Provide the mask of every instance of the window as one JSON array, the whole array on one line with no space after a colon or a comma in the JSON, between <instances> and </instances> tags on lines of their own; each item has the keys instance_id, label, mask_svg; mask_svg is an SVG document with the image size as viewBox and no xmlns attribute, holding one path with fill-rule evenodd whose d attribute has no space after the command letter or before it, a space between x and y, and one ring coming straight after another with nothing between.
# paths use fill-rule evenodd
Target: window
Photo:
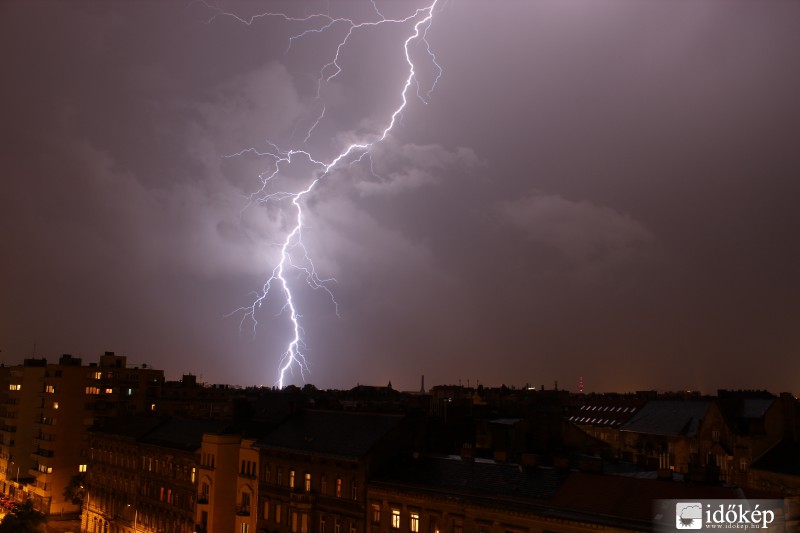
<instances>
[{"instance_id":1,"label":"window","mask_svg":"<svg viewBox=\"0 0 800 533\"><path fill-rule=\"evenodd\" d=\"M282 484L282 468L278 468L277 473L277 484L280 485Z\"/></svg>"},{"instance_id":2,"label":"window","mask_svg":"<svg viewBox=\"0 0 800 533\"><path fill-rule=\"evenodd\" d=\"M430 533L440 533L440 529L438 525L438 522L436 518L432 517L430 520Z\"/></svg>"},{"instance_id":3,"label":"window","mask_svg":"<svg viewBox=\"0 0 800 533\"><path fill-rule=\"evenodd\" d=\"M419 512L410 512L410 523L409 527L411 532L418 533L419 531Z\"/></svg>"},{"instance_id":4,"label":"window","mask_svg":"<svg viewBox=\"0 0 800 533\"><path fill-rule=\"evenodd\" d=\"M280 524L281 520L281 504L282 503L278 502L275 507L275 522Z\"/></svg>"},{"instance_id":5,"label":"window","mask_svg":"<svg viewBox=\"0 0 800 533\"><path fill-rule=\"evenodd\" d=\"M354 479L351 483L351 499L355 499L354 500L358 499L358 496L357 483Z\"/></svg>"},{"instance_id":6,"label":"window","mask_svg":"<svg viewBox=\"0 0 800 533\"><path fill-rule=\"evenodd\" d=\"M298 512L294 511L293 511L291 515L291 529L292 533L298 533L299 517Z\"/></svg>"},{"instance_id":7,"label":"window","mask_svg":"<svg viewBox=\"0 0 800 533\"><path fill-rule=\"evenodd\" d=\"M304 490L308 493L311 489L311 474L307 472L306 472L304 476Z\"/></svg>"},{"instance_id":8,"label":"window","mask_svg":"<svg viewBox=\"0 0 800 533\"><path fill-rule=\"evenodd\" d=\"M191 474L190 481L193 483L197 482L196 481L196 469L197 468L193 467L191 469Z\"/></svg>"},{"instance_id":9,"label":"window","mask_svg":"<svg viewBox=\"0 0 800 533\"><path fill-rule=\"evenodd\" d=\"M59 402L55 401L54 403L53 401L53 409L55 410L59 409Z\"/></svg>"},{"instance_id":10,"label":"window","mask_svg":"<svg viewBox=\"0 0 800 533\"><path fill-rule=\"evenodd\" d=\"M378 504L372 504L371 506L372 514L371 512L372 519L372 523L376 525L380 525L381 513L381 506Z\"/></svg>"},{"instance_id":11,"label":"window","mask_svg":"<svg viewBox=\"0 0 800 533\"><path fill-rule=\"evenodd\" d=\"M321 517L320 515L320 523L319 532L321 533L325 533L326 522L325 517L323 514Z\"/></svg>"},{"instance_id":12,"label":"window","mask_svg":"<svg viewBox=\"0 0 800 533\"><path fill-rule=\"evenodd\" d=\"M295 486L295 471L290 469L289 474L289 488L293 489Z\"/></svg>"},{"instance_id":13,"label":"window","mask_svg":"<svg viewBox=\"0 0 800 533\"><path fill-rule=\"evenodd\" d=\"M320 486L320 492L324 495L327 491L327 478L324 474L322 477L321 475Z\"/></svg>"},{"instance_id":14,"label":"window","mask_svg":"<svg viewBox=\"0 0 800 533\"><path fill-rule=\"evenodd\" d=\"M392 509L391 521L391 525L392 529L399 529L400 527L400 510L398 509Z\"/></svg>"},{"instance_id":15,"label":"window","mask_svg":"<svg viewBox=\"0 0 800 533\"><path fill-rule=\"evenodd\" d=\"M741 474L742 473L746 473L747 471L748 464L747 459L741 457L739 466Z\"/></svg>"},{"instance_id":16,"label":"window","mask_svg":"<svg viewBox=\"0 0 800 533\"><path fill-rule=\"evenodd\" d=\"M241 526L241 533L249 533L249 524L247 523L242 523Z\"/></svg>"},{"instance_id":17,"label":"window","mask_svg":"<svg viewBox=\"0 0 800 533\"><path fill-rule=\"evenodd\" d=\"M45 390L46 393L50 393L51 394L55 393L55 389L53 385L46 385Z\"/></svg>"},{"instance_id":18,"label":"window","mask_svg":"<svg viewBox=\"0 0 800 533\"><path fill-rule=\"evenodd\" d=\"M339 522L339 521L338 517L334 522L334 533L341 533L341 526Z\"/></svg>"},{"instance_id":19,"label":"window","mask_svg":"<svg viewBox=\"0 0 800 533\"><path fill-rule=\"evenodd\" d=\"M719 442L720 438L720 432L718 429L714 429L713 431L712 429L712 441L715 442Z\"/></svg>"},{"instance_id":20,"label":"window","mask_svg":"<svg viewBox=\"0 0 800 533\"><path fill-rule=\"evenodd\" d=\"M337 477L336 482L336 488L335 495L337 498L341 498L342 494L342 479Z\"/></svg>"},{"instance_id":21,"label":"window","mask_svg":"<svg viewBox=\"0 0 800 533\"><path fill-rule=\"evenodd\" d=\"M105 394L112 394L113 392L113 388L105 388Z\"/></svg>"},{"instance_id":22,"label":"window","mask_svg":"<svg viewBox=\"0 0 800 533\"><path fill-rule=\"evenodd\" d=\"M270 510L269 500L264 500L263 513L263 520L269 520L269 508Z\"/></svg>"},{"instance_id":23,"label":"window","mask_svg":"<svg viewBox=\"0 0 800 533\"><path fill-rule=\"evenodd\" d=\"M86 464L82 464L80 465L79 466L79 472L83 473L87 471L87 466Z\"/></svg>"},{"instance_id":24,"label":"window","mask_svg":"<svg viewBox=\"0 0 800 533\"><path fill-rule=\"evenodd\" d=\"M250 511L250 494L247 492L243 492L242 491L240 500L241 502L241 511L249 513Z\"/></svg>"},{"instance_id":25,"label":"window","mask_svg":"<svg viewBox=\"0 0 800 533\"><path fill-rule=\"evenodd\" d=\"M102 377L102 373L100 372L94 372L92 375L93 379L98 380L100 380Z\"/></svg>"},{"instance_id":26,"label":"window","mask_svg":"<svg viewBox=\"0 0 800 533\"><path fill-rule=\"evenodd\" d=\"M100 389L97 387L86 387L85 390L85 394L90 395L96 395L100 394Z\"/></svg>"}]
</instances>

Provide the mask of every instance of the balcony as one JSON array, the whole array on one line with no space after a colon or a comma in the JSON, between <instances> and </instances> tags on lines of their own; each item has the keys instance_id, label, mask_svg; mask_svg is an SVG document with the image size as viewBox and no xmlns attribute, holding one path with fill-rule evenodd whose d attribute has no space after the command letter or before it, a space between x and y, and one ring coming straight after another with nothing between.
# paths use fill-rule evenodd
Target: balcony
<instances>
[{"instance_id":1,"label":"balcony","mask_svg":"<svg viewBox=\"0 0 800 533\"><path fill-rule=\"evenodd\" d=\"M209 503L208 497L202 496L198 498L196 503L199 505L205 505Z\"/></svg>"},{"instance_id":2,"label":"balcony","mask_svg":"<svg viewBox=\"0 0 800 533\"><path fill-rule=\"evenodd\" d=\"M313 504L315 497L314 493L310 492L291 492L290 497L291 502L302 504Z\"/></svg>"},{"instance_id":3,"label":"balcony","mask_svg":"<svg viewBox=\"0 0 800 533\"><path fill-rule=\"evenodd\" d=\"M250 516L250 507L249 505L243 506L245 505L239 505L241 506L237 506L236 513L236 515L241 516Z\"/></svg>"},{"instance_id":4,"label":"balcony","mask_svg":"<svg viewBox=\"0 0 800 533\"><path fill-rule=\"evenodd\" d=\"M36 448L32 453L33 457L34 456L45 458L52 458L54 455L54 451L41 448Z\"/></svg>"}]
</instances>

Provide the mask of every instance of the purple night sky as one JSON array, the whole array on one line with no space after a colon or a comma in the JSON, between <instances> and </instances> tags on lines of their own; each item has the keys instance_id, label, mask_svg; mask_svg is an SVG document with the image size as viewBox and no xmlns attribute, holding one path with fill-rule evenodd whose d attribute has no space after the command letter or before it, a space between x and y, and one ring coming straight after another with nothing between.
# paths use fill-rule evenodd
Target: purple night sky
<instances>
[{"instance_id":1,"label":"purple night sky","mask_svg":"<svg viewBox=\"0 0 800 533\"><path fill-rule=\"evenodd\" d=\"M349 388L361 382L415 390L423 373L427 384L554 385L575 390L582 375L588 390L767 388L774 392L800 390L800 81L800 1L560 0L441 0L427 38L444 72L427 104L413 95L390 137L372 151L373 175L367 161L332 172L305 202L304 240L321 277L333 277L340 317L325 292L298 289L309 368L308 382L322 388ZM261 307L256 331L229 312L251 303L273 268L290 221L279 205L246 206L272 160L254 156L222 157L247 148L300 148L330 160L345 145L384 127L406 75L402 46L409 25L359 31L341 52L342 73L317 91L317 76L342 34L342 27L289 42L290 37L313 25L264 16L249 25L218 15L200 2L57 1L8 0L0 4L0 258L0 357L8 365L34 355L54 361L65 352L93 362L107 349L165 370L169 380L194 372L205 382L272 385L291 327L278 298ZM245 17L267 10L298 16L318 12L365 22L377 16L370 1L294 2L223 2L220 7ZM386 17L406 16L425 1L375 1ZM309 166L297 165L280 178L287 187L307 184ZM418 48L422 93L436 74ZM324 118L303 142L324 107Z\"/></svg>"}]
</instances>

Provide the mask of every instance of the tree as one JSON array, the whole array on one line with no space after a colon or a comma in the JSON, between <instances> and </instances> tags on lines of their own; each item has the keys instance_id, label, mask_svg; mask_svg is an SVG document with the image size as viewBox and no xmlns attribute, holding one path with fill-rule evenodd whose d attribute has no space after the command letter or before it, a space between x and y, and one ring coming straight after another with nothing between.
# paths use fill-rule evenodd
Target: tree
<instances>
[{"instance_id":1,"label":"tree","mask_svg":"<svg viewBox=\"0 0 800 533\"><path fill-rule=\"evenodd\" d=\"M34 509L32 500L27 500L15 506L10 513L5 516L0 524L0 533L45 533L45 525L48 519L45 515Z\"/></svg>"},{"instance_id":2,"label":"tree","mask_svg":"<svg viewBox=\"0 0 800 533\"><path fill-rule=\"evenodd\" d=\"M64 489L63 494L66 500L70 501L74 504L83 506L82 505L85 493L85 473L80 473L72 476L68 484Z\"/></svg>"}]
</instances>

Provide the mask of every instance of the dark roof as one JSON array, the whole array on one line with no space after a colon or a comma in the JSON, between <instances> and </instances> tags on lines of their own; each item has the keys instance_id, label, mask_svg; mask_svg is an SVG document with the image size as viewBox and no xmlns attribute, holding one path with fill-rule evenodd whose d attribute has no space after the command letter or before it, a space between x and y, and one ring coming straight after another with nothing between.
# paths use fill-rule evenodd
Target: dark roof
<instances>
[{"instance_id":1,"label":"dark roof","mask_svg":"<svg viewBox=\"0 0 800 533\"><path fill-rule=\"evenodd\" d=\"M560 487L551 502L554 507L568 511L592 515L594 523L599 517L606 517L610 523L615 519L646 523L651 525L655 522L674 526L674 507L672 513L657 507L658 500L676 500L695 501L703 499L727 499L760 498L769 499L781 496L770 492L715 485L694 484L674 481L654 480L626 476L606 475L573 471Z\"/></svg>"},{"instance_id":2,"label":"dark roof","mask_svg":"<svg viewBox=\"0 0 800 533\"><path fill-rule=\"evenodd\" d=\"M776 445L762 456L752 463L752 468L762 470L788 475L800 476L800 443L795 443L787 440L783 440Z\"/></svg>"},{"instance_id":3,"label":"dark roof","mask_svg":"<svg viewBox=\"0 0 800 533\"><path fill-rule=\"evenodd\" d=\"M656 400L647 403L627 422L620 429L624 431L663 436L692 436L696 435L698 428L710 405L710 401L664 401Z\"/></svg>"},{"instance_id":4,"label":"dark roof","mask_svg":"<svg viewBox=\"0 0 800 533\"><path fill-rule=\"evenodd\" d=\"M401 415L394 415L350 412L305 410L290 417L256 442L256 446L268 448L342 457L359 458L364 456L381 440L405 418Z\"/></svg>"},{"instance_id":5,"label":"dark roof","mask_svg":"<svg viewBox=\"0 0 800 533\"><path fill-rule=\"evenodd\" d=\"M200 449L203 433L219 433L223 431L230 425L229 421L219 420L191 419L177 417L166 415L151 415L143 414L115 418L106 420L90 429L92 433L118 437L156 446L189 451Z\"/></svg>"},{"instance_id":6,"label":"dark roof","mask_svg":"<svg viewBox=\"0 0 800 533\"><path fill-rule=\"evenodd\" d=\"M141 438L141 442L157 446L192 451L199 449L202 442L202 435L207 432L216 434L224 431L230 425L230 421L220 420L192 419L188 418L170 417Z\"/></svg>"},{"instance_id":7,"label":"dark roof","mask_svg":"<svg viewBox=\"0 0 800 533\"><path fill-rule=\"evenodd\" d=\"M415 490L427 490L452 495L466 495L479 498L499 499L505 501L513 499L544 499L552 496L566 474L558 472L554 469L524 469L515 464L497 463L490 461L467 461L457 457L423 457L394 462L374 477L376 483L407 486Z\"/></svg>"}]
</instances>

